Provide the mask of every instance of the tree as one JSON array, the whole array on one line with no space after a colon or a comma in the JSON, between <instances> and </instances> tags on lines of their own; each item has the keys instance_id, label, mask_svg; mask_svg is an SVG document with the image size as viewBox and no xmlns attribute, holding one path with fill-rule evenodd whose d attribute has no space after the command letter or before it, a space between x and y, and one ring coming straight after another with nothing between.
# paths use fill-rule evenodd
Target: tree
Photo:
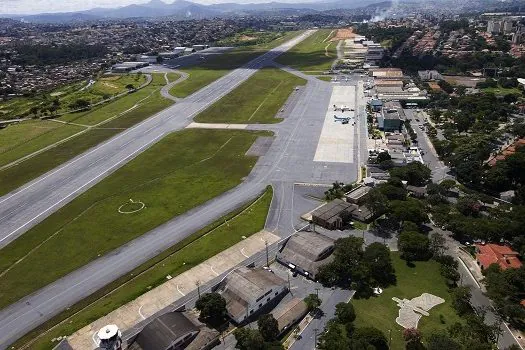
<instances>
[{"instance_id":1,"label":"tree","mask_svg":"<svg viewBox=\"0 0 525 350\"><path fill-rule=\"evenodd\" d=\"M320 282L326 285L338 285L342 287L349 287L351 283L356 284L354 289L362 290L368 288L368 273L366 265L363 262L363 248L364 242L362 238L354 237L347 237L339 239L335 242L335 246L333 256L333 260L329 263L320 267L317 277Z\"/></svg>"},{"instance_id":2,"label":"tree","mask_svg":"<svg viewBox=\"0 0 525 350\"><path fill-rule=\"evenodd\" d=\"M226 313L226 300L218 293L214 292L212 293L206 293L201 296L196 302L195 306L200 312L200 317L205 320L216 321L222 320Z\"/></svg>"},{"instance_id":3,"label":"tree","mask_svg":"<svg viewBox=\"0 0 525 350\"><path fill-rule=\"evenodd\" d=\"M377 350L388 350L388 342L384 334L378 329L374 327L362 327L360 328L356 328L352 336L352 340L363 343L371 345Z\"/></svg>"},{"instance_id":4,"label":"tree","mask_svg":"<svg viewBox=\"0 0 525 350\"><path fill-rule=\"evenodd\" d=\"M353 323L356 318L356 316L354 308L351 302L346 303L342 302L337 304L335 314L338 322L342 324Z\"/></svg>"},{"instance_id":5,"label":"tree","mask_svg":"<svg viewBox=\"0 0 525 350\"><path fill-rule=\"evenodd\" d=\"M402 222L407 221L413 222L419 226L423 223L428 221L428 216L422 203L416 199L410 198L405 201L395 200L390 202L390 206L391 216Z\"/></svg>"},{"instance_id":6,"label":"tree","mask_svg":"<svg viewBox=\"0 0 525 350\"><path fill-rule=\"evenodd\" d=\"M247 328L237 328L233 333L237 342L236 348L240 350L265 350L266 346L264 339L258 330L254 330Z\"/></svg>"},{"instance_id":7,"label":"tree","mask_svg":"<svg viewBox=\"0 0 525 350\"><path fill-rule=\"evenodd\" d=\"M279 333L278 323L276 319L270 314L264 314L259 317L257 322L259 331L266 342L271 342L276 340Z\"/></svg>"},{"instance_id":8,"label":"tree","mask_svg":"<svg viewBox=\"0 0 525 350\"><path fill-rule=\"evenodd\" d=\"M398 240L398 247L401 254L401 258L409 262L420 260L426 260L430 258L429 242L426 236L417 232L409 231L404 231L399 235Z\"/></svg>"},{"instance_id":9,"label":"tree","mask_svg":"<svg viewBox=\"0 0 525 350\"><path fill-rule=\"evenodd\" d=\"M127 84L126 87L126 89L130 90L134 90L135 88L135 86L134 85L130 83L131 84Z\"/></svg>"},{"instance_id":10,"label":"tree","mask_svg":"<svg viewBox=\"0 0 525 350\"><path fill-rule=\"evenodd\" d=\"M372 212L374 216L380 215L388 211L388 199L379 189L375 188L370 190L366 198L365 206Z\"/></svg>"},{"instance_id":11,"label":"tree","mask_svg":"<svg viewBox=\"0 0 525 350\"><path fill-rule=\"evenodd\" d=\"M36 106L32 106L30 109L30 113L34 115L32 116L35 116L36 117L39 110L40 109Z\"/></svg>"},{"instance_id":12,"label":"tree","mask_svg":"<svg viewBox=\"0 0 525 350\"><path fill-rule=\"evenodd\" d=\"M470 216L477 217L479 213L481 208L481 204L480 204L478 199L474 196L465 196L463 197L458 199L457 204L456 202L456 207L459 212L466 216Z\"/></svg>"},{"instance_id":13,"label":"tree","mask_svg":"<svg viewBox=\"0 0 525 350\"><path fill-rule=\"evenodd\" d=\"M415 328L408 328L403 331L403 337L406 343L406 347L405 345L406 350L421 350L425 349L421 341L421 333Z\"/></svg>"},{"instance_id":14,"label":"tree","mask_svg":"<svg viewBox=\"0 0 525 350\"><path fill-rule=\"evenodd\" d=\"M390 252L387 246L378 242L376 242L369 245L365 248L363 259L368 266L369 274L372 282L383 287L393 284L395 284L396 280L395 272L392 261Z\"/></svg>"},{"instance_id":15,"label":"tree","mask_svg":"<svg viewBox=\"0 0 525 350\"><path fill-rule=\"evenodd\" d=\"M327 324L325 331L319 338L319 344L318 348L322 350L346 350L350 349L350 344L347 331L344 325L339 323L334 320L330 320Z\"/></svg>"},{"instance_id":16,"label":"tree","mask_svg":"<svg viewBox=\"0 0 525 350\"><path fill-rule=\"evenodd\" d=\"M429 180L431 176L431 170L426 166L418 162L413 162L403 167L394 168L390 170L390 175L393 177L397 177L408 182L409 185L418 186L422 186L426 184Z\"/></svg>"},{"instance_id":17,"label":"tree","mask_svg":"<svg viewBox=\"0 0 525 350\"><path fill-rule=\"evenodd\" d=\"M306 298L305 296L304 302L306 303L308 310L309 311L317 310L320 306L321 305L321 301L317 294L309 294Z\"/></svg>"},{"instance_id":18,"label":"tree","mask_svg":"<svg viewBox=\"0 0 525 350\"><path fill-rule=\"evenodd\" d=\"M462 350L462 346L447 334L444 332L435 332L437 333L432 333L428 339L427 344L427 350Z\"/></svg>"},{"instance_id":19,"label":"tree","mask_svg":"<svg viewBox=\"0 0 525 350\"><path fill-rule=\"evenodd\" d=\"M429 247L430 251L434 257L438 257L443 255L446 250L446 240L444 236L437 232L435 232L430 235L429 243Z\"/></svg>"},{"instance_id":20,"label":"tree","mask_svg":"<svg viewBox=\"0 0 525 350\"><path fill-rule=\"evenodd\" d=\"M376 160L378 164L379 164L385 161L391 160L392 158L388 152L384 151L385 152L380 152L377 156L377 160Z\"/></svg>"},{"instance_id":21,"label":"tree","mask_svg":"<svg viewBox=\"0 0 525 350\"><path fill-rule=\"evenodd\" d=\"M471 292L469 287L460 287L453 289L451 294L452 300L452 304L457 313L461 316L472 312L472 307L470 303L471 296Z\"/></svg>"}]
</instances>

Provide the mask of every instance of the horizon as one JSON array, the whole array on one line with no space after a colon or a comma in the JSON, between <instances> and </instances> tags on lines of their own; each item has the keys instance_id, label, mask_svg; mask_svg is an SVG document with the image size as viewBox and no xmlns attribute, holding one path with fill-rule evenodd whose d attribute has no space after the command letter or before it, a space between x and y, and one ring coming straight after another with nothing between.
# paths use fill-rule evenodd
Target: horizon
<instances>
[{"instance_id":1,"label":"horizon","mask_svg":"<svg viewBox=\"0 0 525 350\"><path fill-rule=\"evenodd\" d=\"M0 7L0 14L5 15L30 15L86 11L96 8L117 8L132 5L141 5L149 3L152 0L99 0L79 1L57 0L1 0ZM226 3L248 4L276 2L291 3L309 3L323 2L323 0L185 0L203 5L208 5ZM171 4L178 0L159 0L167 4Z\"/></svg>"}]
</instances>

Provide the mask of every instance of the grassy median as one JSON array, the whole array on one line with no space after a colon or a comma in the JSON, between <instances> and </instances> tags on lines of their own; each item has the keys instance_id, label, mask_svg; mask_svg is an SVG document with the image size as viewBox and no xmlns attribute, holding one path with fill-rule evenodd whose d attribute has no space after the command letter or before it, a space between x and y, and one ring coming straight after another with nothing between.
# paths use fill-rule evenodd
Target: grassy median
<instances>
[{"instance_id":1,"label":"grassy median","mask_svg":"<svg viewBox=\"0 0 525 350\"><path fill-rule=\"evenodd\" d=\"M283 33L283 36L269 43L235 48L231 51L209 59L196 66L189 67L180 69L190 75L188 79L173 87L170 91L171 95L182 98L190 95L216 80L227 74L228 72L245 64L269 50L278 46L296 37L300 32L294 31L292 32Z\"/></svg>"},{"instance_id":2,"label":"grassy median","mask_svg":"<svg viewBox=\"0 0 525 350\"><path fill-rule=\"evenodd\" d=\"M284 54L276 59L277 62L308 73L314 74L318 74L330 69L334 61L337 57L336 46L337 48L337 42L333 42L329 40L331 36L332 30L330 29L322 29L313 34Z\"/></svg>"},{"instance_id":3,"label":"grassy median","mask_svg":"<svg viewBox=\"0 0 525 350\"><path fill-rule=\"evenodd\" d=\"M451 305L451 298L445 281L440 272L440 264L433 260L421 262L415 262L415 267L408 267L405 261L400 259L399 253L393 252L392 259L396 273L397 285L385 289L380 296L367 299L356 299L352 301L355 308L357 317L355 323L357 327L372 326L379 329L388 337L391 329L391 349L405 350L405 344L402 334L403 329L395 322L399 308L391 297L411 299L425 293L430 293L445 299L444 303L433 308L429 311L430 317L423 316L419 322L418 327L424 338L437 330L444 330L456 322L460 322L461 320Z\"/></svg>"},{"instance_id":4,"label":"grassy median","mask_svg":"<svg viewBox=\"0 0 525 350\"><path fill-rule=\"evenodd\" d=\"M234 90L201 113L194 120L198 122L219 123L274 123L282 120L276 117L277 113L297 86L305 85L305 80L282 70L273 68L269 68L260 70Z\"/></svg>"},{"instance_id":5,"label":"grassy median","mask_svg":"<svg viewBox=\"0 0 525 350\"><path fill-rule=\"evenodd\" d=\"M246 152L258 136L268 133L218 130L198 130L194 129L177 132L169 135L95 186L59 210L0 251L0 309L84 265L96 258L149 231L163 223L211 199L241 183L243 178L249 174L258 157L245 156ZM146 207L133 214L121 214L118 210L131 211L136 207L130 203L130 199L144 203Z\"/></svg>"},{"instance_id":6,"label":"grassy median","mask_svg":"<svg viewBox=\"0 0 525 350\"><path fill-rule=\"evenodd\" d=\"M68 335L141 295L166 281L167 274L174 277L184 272L217 254L242 240L243 236L247 237L263 229L272 198L272 188L268 187L266 191L255 201L247 204L195 233L178 244L92 295L81 302L74 305L68 310L58 315L22 338L16 343L14 347L30 344L30 348L40 350L51 349L57 344L50 341L54 338L64 335Z\"/></svg>"},{"instance_id":7,"label":"grassy median","mask_svg":"<svg viewBox=\"0 0 525 350\"><path fill-rule=\"evenodd\" d=\"M158 75L148 87L126 96L88 112L67 115L60 119L70 121L83 125L92 125L106 121L98 127L92 127L84 133L24 161L15 166L0 170L0 196L5 194L19 187L115 135L160 111L170 106L174 102L164 98L160 95L159 90L165 83L163 75ZM26 140L0 154L0 165L4 165L38 150L60 140L55 132L48 132ZM17 124L0 131L0 139L3 133L20 133ZM65 129L64 137L79 129ZM32 128L40 128L41 124L34 124ZM45 125L52 123L59 123L47 121ZM56 132L64 130L59 128Z\"/></svg>"}]
</instances>

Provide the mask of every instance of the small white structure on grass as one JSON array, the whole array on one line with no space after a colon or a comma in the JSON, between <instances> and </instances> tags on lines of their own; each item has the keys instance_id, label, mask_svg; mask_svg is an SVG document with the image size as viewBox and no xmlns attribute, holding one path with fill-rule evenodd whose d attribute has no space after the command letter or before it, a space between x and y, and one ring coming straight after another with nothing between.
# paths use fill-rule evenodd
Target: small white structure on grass
<instances>
[{"instance_id":1,"label":"small white structure on grass","mask_svg":"<svg viewBox=\"0 0 525 350\"><path fill-rule=\"evenodd\" d=\"M429 316L428 311L434 307L445 302L443 298L427 293L423 293L421 296L411 299L401 299L394 297L392 298L400 308L398 317L396 318L396 322L405 329L410 328L417 328L418 323L422 315Z\"/></svg>"}]
</instances>

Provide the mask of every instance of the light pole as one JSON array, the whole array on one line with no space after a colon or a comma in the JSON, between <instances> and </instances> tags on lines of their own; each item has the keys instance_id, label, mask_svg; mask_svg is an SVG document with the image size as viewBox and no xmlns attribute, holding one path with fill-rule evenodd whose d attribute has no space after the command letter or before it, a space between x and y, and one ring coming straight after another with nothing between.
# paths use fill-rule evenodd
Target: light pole
<instances>
[{"instance_id":1,"label":"light pole","mask_svg":"<svg viewBox=\"0 0 525 350\"><path fill-rule=\"evenodd\" d=\"M198 295L199 300L201 296L200 291L200 287L201 283L200 280L197 280L195 283L197 287Z\"/></svg>"}]
</instances>

